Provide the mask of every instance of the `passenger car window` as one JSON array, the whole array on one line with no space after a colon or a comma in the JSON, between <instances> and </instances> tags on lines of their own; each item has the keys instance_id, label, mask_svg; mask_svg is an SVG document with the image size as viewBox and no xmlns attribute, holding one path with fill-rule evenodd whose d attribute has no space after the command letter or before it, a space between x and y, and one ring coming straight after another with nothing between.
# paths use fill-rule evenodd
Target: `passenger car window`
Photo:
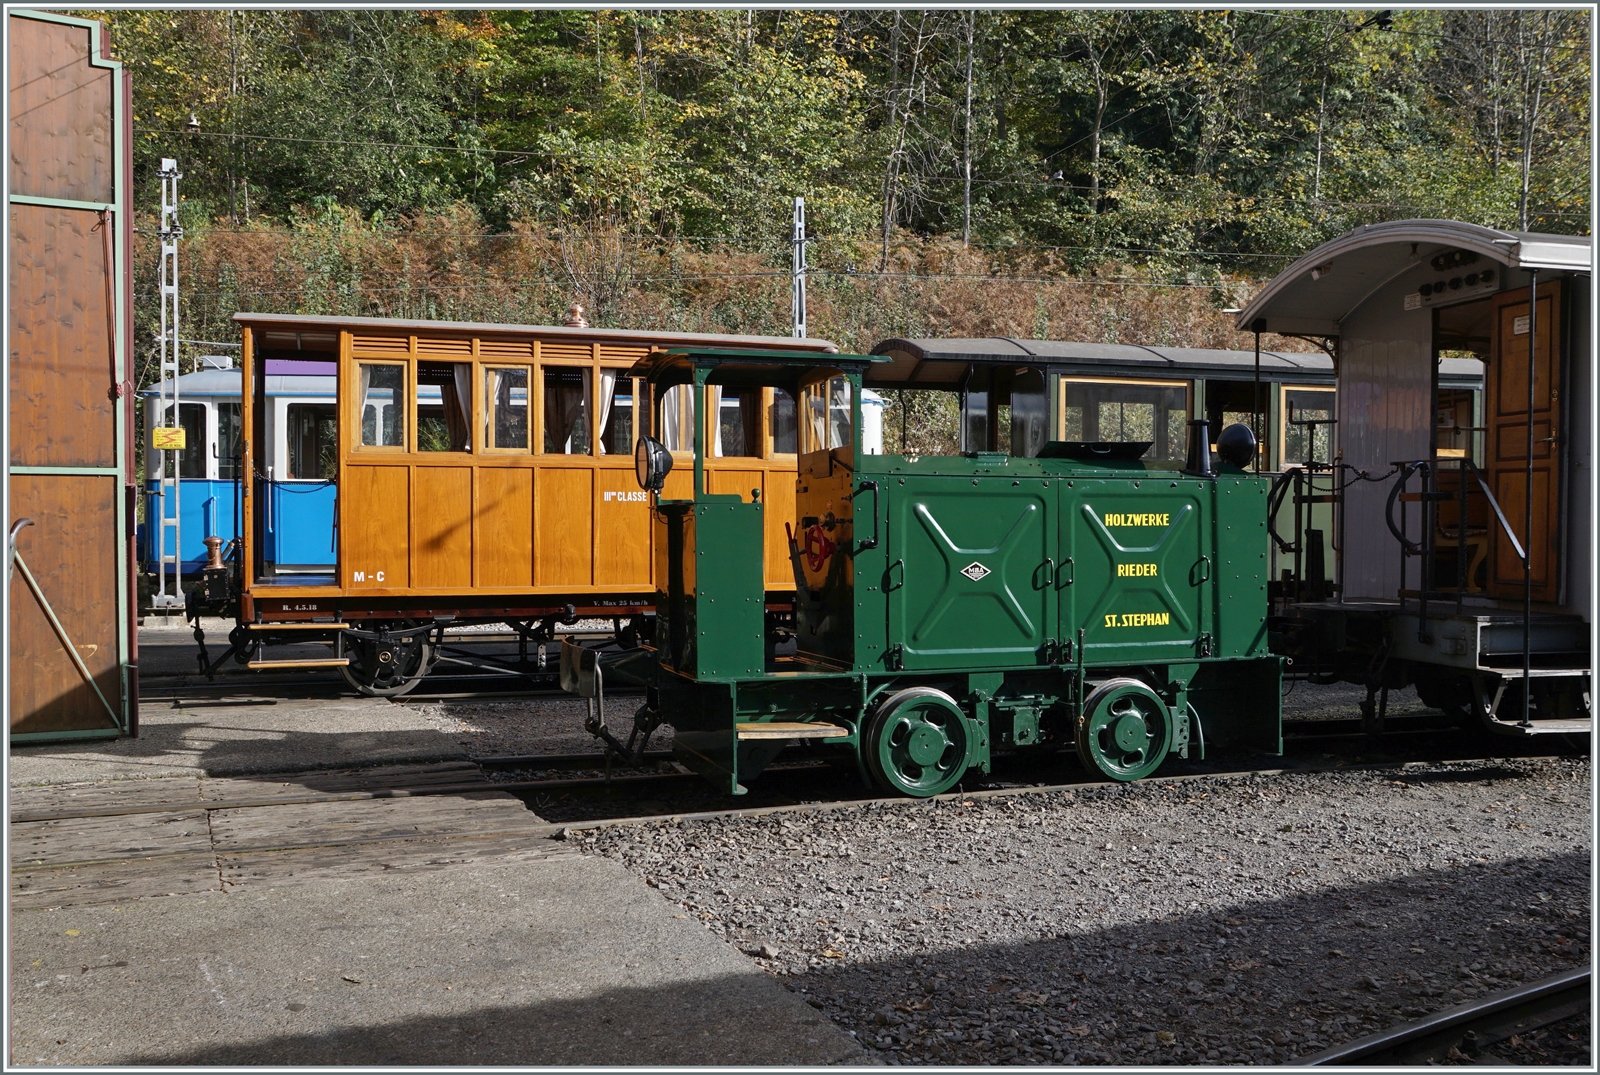
<instances>
[{"instance_id":1,"label":"passenger car window","mask_svg":"<svg viewBox=\"0 0 1600 1075\"><path fill-rule=\"evenodd\" d=\"M471 418L472 400L470 363L418 363L417 372L417 451L422 452L471 452Z\"/></svg>"},{"instance_id":2,"label":"passenger car window","mask_svg":"<svg viewBox=\"0 0 1600 1075\"><path fill-rule=\"evenodd\" d=\"M337 431L336 408L331 405L291 404L286 408L289 479L314 480L331 480L337 476Z\"/></svg>"},{"instance_id":3,"label":"passenger car window","mask_svg":"<svg viewBox=\"0 0 1600 1075\"><path fill-rule=\"evenodd\" d=\"M484 370L485 442L488 448L526 450L530 448L528 418L530 402L529 396L530 372L527 367L505 368L492 367Z\"/></svg>"},{"instance_id":4,"label":"passenger car window","mask_svg":"<svg viewBox=\"0 0 1600 1075\"><path fill-rule=\"evenodd\" d=\"M761 388L734 389L710 386L707 395L715 403L712 454L718 457L757 457L761 455Z\"/></svg>"},{"instance_id":5,"label":"passenger car window","mask_svg":"<svg viewBox=\"0 0 1600 1075\"><path fill-rule=\"evenodd\" d=\"M360 381L358 398L361 402L361 445L373 447L405 447L405 367L397 364L358 363Z\"/></svg>"},{"instance_id":6,"label":"passenger car window","mask_svg":"<svg viewBox=\"0 0 1600 1075\"><path fill-rule=\"evenodd\" d=\"M1178 383L1073 380L1064 378L1062 383L1064 439L1070 441L1099 442L1153 442L1143 458L1155 460L1183 460L1185 456L1189 390L1187 385Z\"/></svg>"},{"instance_id":7,"label":"passenger car window","mask_svg":"<svg viewBox=\"0 0 1600 1075\"><path fill-rule=\"evenodd\" d=\"M616 371L602 371L601 454L621 455L632 454L634 439L634 379L619 376Z\"/></svg>"},{"instance_id":8,"label":"passenger car window","mask_svg":"<svg viewBox=\"0 0 1600 1075\"><path fill-rule=\"evenodd\" d=\"M791 455L797 452L798 444L797 413L794 399L785 389L775 388L772 391L772 401L769 408L769 418L772 437L772 450L774 454Z\"/></svg>"},{"instance_id":9,"label":"passenger car window","mask_svg":"<svg viewBox=\"0 0 1600 1075\"><path fill-rule=\"evenodd\" d=\"M588 405L591 371L579 368L546 366L543 370L543 398L544 453L590 455L590 439Z\"/></svg>"}]
</instances>

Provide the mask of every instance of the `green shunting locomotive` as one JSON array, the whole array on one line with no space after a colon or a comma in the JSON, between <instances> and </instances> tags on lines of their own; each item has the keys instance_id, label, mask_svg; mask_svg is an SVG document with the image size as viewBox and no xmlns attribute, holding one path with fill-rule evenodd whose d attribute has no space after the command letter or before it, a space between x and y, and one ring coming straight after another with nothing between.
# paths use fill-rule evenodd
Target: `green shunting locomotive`
<instances>
[{"instance_id":1,"label":"green shunting locomotive","mask_svg":"<svg viewBox=\"0 0 1600 1075\"><path fill-rule=\"evenodd\" d=\"M748 350L688 350L653 354L631 372L650 381L657 402L674 386L688 386L702 416L708 400L759 387L782 388L797 405L798 477L792 506L762 503L753 493L707 491L703 422L697 423L692 500L654 499L657 617L651 645L607 654L568 642L562 652L562 685L589 698L589 728L619 751L639 750L657 724L672 724L676 758L735 796L792 741L806 740L854 759L863 777L887 793L924 797L951 791L970 769L988 772L995 752L1072 746L1087 769L1121 782L1148 776L1171 755L1196 759L1219 745L1280 754L1280 659L1267 653L1267 479L1243 471L1256 450L1248 427L1232 426L1218 438L1216 464L1204 423L1191 423L1189 458L1183 464L1140 461L1148 444L1049 443L1035 459L984 451L937 457L859 454L863 374L884 358L857 355L803 356ZM790 511L789 547L797 588L791 654L769 631L760 551L763 510ZM614 736L605 717L606 683L647 687L627 745ZM672 456L649 436L640 438L635 461L641 486L658 495Z\"/></svg>"}]
</instances>

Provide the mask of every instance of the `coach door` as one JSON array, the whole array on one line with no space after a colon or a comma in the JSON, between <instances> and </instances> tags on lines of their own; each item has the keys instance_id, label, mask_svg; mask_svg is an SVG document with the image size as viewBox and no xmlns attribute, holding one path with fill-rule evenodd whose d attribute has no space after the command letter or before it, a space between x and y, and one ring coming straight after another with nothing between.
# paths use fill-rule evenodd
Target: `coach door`
<instances>
[{"instance_id":1,"label":"coach door","mask_svg":"<svg viewBox=\"0 0 1600 1075\"><path fill-rule=\"evenodd\" d=\"M1558 597L1557 536L1561 509L1557 462L1561 440L1559 396L1561 369L1559 341L1561 337L1559 283L1540 285L1536 320L1531 318L1528 288L1496 296L1490 364L1487 373L1487 419L1486 466L1489 485L1513 531L1531 552L1532 599L1552 602ZM1514 599L1524 596L1523 564L1499 525L1490 528L1488 593L1495 598ZM1527 461L1529 373L1533 376L1532 540L1524 536L1529 488ZM1536 337L1532 361L1529 344Z\"/></svg>"}]
</instances>

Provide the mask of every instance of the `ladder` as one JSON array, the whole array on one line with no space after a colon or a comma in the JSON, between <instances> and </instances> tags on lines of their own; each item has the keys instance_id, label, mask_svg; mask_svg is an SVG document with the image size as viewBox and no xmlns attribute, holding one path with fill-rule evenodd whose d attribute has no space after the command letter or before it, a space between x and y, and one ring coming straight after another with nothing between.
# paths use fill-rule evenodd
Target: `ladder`
<instances>
[{"instance_id":1,"label":"ladder","mask_svg":"<svg viewBox=\"0 0 1600 1075\"><path fill-rule=\"evenodd\" d=\"M155 527L154 540L157 555L157 588L151 602L156 609L184 608L184 596L181 583L182 569L180 466L182 450L157 450L167 429L181 430L179 341L178 242L183 233L178 218L177 182L182 178L175 159L162 158L160 172L162 201L159 236L161 242L160 309L161 328L156 422L172 424L160 433L152 429L150 463L159 468L156 490L156 518L148 522ZM171 537L169 554L168 532Z\"/></svg>"}]
</instances>

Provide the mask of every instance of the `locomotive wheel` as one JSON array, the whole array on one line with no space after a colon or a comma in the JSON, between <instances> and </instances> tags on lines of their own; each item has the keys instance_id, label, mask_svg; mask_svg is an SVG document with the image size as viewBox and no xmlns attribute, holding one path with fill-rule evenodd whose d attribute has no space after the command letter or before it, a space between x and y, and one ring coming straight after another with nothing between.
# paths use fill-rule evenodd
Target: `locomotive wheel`
<instances>
[{"instance_id":1,"label":"locomotive wheel","mask_svg":"<svg viewBox=\"0 0 1600 1075\"><path fill-rule=\"evenodd\" d=\"M383 644L362 640L347 643L345 647L351 658L351 663L340 668L341 676L362 695L373 697L397 697L412 691L424 678L434 661L434 647L428 642L426 634L406 639L392 639Z\"/></svg>"},{"instance_id":2,"label":"locomotive wheel","mask_svg":"<svg viewBox=\"0 0 1600 1075\"><path fill-rule=\"evenodd\" d=\"M896 693L880 704L869 721L861 747L874 782L885 791L916 797L926 797L943 793L959 782L967 770L970 745L969 727L959 706L948 694L931 688L910 688Z\"/></svg>"},{"instance_id":3,"label":"locomotive wheel","mask_svg":"<svg viewBox=\"0 0 1600 1075\"><path fill-rule=\"evenodd\" d=\"M1132 781L1153 774L1166 759L1172 739L1172 719L1167 705L1149 686L1134 678L1117 678L1100 685L1085 699L1076 732L1077 753L1083 765L1112 780Z\"/></svg>"}]
</instances>

